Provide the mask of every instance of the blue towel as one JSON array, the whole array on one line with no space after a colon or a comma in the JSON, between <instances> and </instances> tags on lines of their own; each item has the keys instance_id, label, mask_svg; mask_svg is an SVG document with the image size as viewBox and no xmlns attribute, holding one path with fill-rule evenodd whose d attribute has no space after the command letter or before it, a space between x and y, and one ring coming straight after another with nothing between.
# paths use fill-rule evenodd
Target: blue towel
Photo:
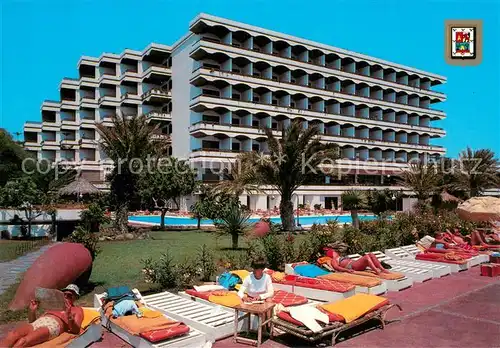
<instances>
[{"instance_id":1,"label":"blue towel","mask_svg":"<svg viewBox=\"0 0 500 348\"><path fill-rule=\"evenodd\" d=\"M436 248L439 249L445 249L444 244L438 243L437 245L436 243Z\"/></svg>"},{"instance_id":2,"label":"blue towel","mask_svg":"<svg viewBox=\"0 0 500 348\"><path fill-rule=\"evenodd\" d=\"M313 278L331 273L315 265L311 264L307 264L305 265L297 265L294 269L295 273L305 277L309 277Z\"/></svg>"},{"instance_id":3,"label":"blue towel","mask_svg":"<svg viewBox=\"0 0 500 348\"><path fill-rule=\"evenodd\" d=\"M134 300L123 300L119 302L119 303L114 305L112 313L114 318L115 317L119 317L132 314L136 314L138 316L142 316L142 314L139 310Z\"/></svg>"}]
</instances>

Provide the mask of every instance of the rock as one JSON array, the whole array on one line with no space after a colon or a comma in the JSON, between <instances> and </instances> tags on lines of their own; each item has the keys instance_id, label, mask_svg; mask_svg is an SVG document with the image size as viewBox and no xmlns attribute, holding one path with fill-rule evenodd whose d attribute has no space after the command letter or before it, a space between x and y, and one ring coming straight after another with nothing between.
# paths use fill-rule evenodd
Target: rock
<instances>
[{"instance_id":1,"label":"rock","mask_svg":"<svg viewBox=\"0 0 500 348\"><path fill-rule=\"evenodd\" d=\"M135 239L135 238L134 234L130 233L127 233L123 235L126 240L131 240Z\"/></svg>"},{"instance_id":2,"label":"rock","mask_svg":"<svg viewBox=\"0 0 500 348\"><path fill-rule=\"evenodd\" d=\"M112 241L113 239L113 238L109 236L106 236L104 237L106 241Z\"/></svg>"},{"instance_id":3,"label":"rock","mask_svg":"<svg viewBox=\"0 0 500 348\"><path fill-rule=\"evenodd\" d=\"M114 240L123 240L125 239L125 235L123 234L119 235L118 235L114 237Z\"/></svg>"},{"instance_id":4,"label":"rock","mask_svg":"<svg viewBox=\"0 0 500 348\"><path fill-rule=\"evenodd\" d=\"M138 240L142 240L145 239L145 234L140 234L137 238Z\"/></svg>"},{"instance_id":5,"label":"rock","mask_svg":"<svg viewBox=\"0 0 500 348\"><path fill-rule=\"evenodd\" d=\"M108 237L102 236L104 237L99 237L98 241L99 239L99 241L103 241L107 240Z\"/></svg>"}]
</instances>

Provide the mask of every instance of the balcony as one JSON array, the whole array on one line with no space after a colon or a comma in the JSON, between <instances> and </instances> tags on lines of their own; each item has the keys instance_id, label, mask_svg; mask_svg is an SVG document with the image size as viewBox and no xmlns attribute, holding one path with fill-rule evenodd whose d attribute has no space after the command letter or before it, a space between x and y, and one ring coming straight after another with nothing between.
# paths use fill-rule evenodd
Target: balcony
<instances>
[{"instance_id":1,"label":"balcony","mask_svg":"<svg viewBox=\"0 0 500 348\"><path fill-rule=\"evenodd\" d=\"M24 131L33 132L40 132L40 131L42 127L42 122L27 121L24 125Z\"/></svg>"},{"instance_id":2,"label":"balcony","mask_svg":"<svg viewBox=\"0 0 500 348\"><path fill-rule=\"evenodd\" d=\"M98 103L101 104L106 104L116 106L118 102L118 100L116 96L106 95L105 96L101 96L98 100Z\"/></svg>"},{"instance_id":3,"label":"balcony","mask_svg":"<svg viewBox=\"0 0 500 348\"><path fill-rule=\"evenodd\" d=\"M135 93L126 93L122 95L121 96L120 98L121 102L132 102L136 104L140 104L141 100L141 97Z\"/></svg>"},{"instance_id":4,"label":"balcony","mask_svg":"<svg viewBox=\"0 0 500 348\"><path fill-rule=\"evenodd\" d=\"M171 120L171 113L168 113L160 111L152 110L154 111L150 111L144 115L146 116L146 117L151 119L164 120Z\"/></svg>"},{"instance_id":5,"label":"balcony","mask_svg":"<svg viewBox=\"0 0 500 348\"><path fill-rule=\"evenodd\" d=\"M189 82L195 85L209 81L214 81L222 78L232 85L243 83L253 88L259 87L263 85L274 92L281 91L285 88L290 94L302 93L309 98L321 96L323 100L334 99L340 102L351 102L355 101L375 107L381 107L387 109L393 109L396 111L408 112L409 111L422 115L431 115L435 117L444 118L445 114L443 111L420 107L412 106L406 103L400 103L378 99L366 96L355 95L346 92L315 87L287 81L277 81L272 78L268 78L212 68L205 68L201 67L193 71L193 76Z\"/></svg>"},{"instance_id":6,"label":"balcony","mask_svg":"<svg viewBox=\"0 0 500 348\"><path fill-rule=\"evenodd\" d=\"M287 66L295 66L289 70L302 69L314 70L310 73L317 72L331 76L335 75L366 82L370 82L374 84L396 89L405 90L425 96L426 95L442 99L446 99L443 93L411 86L395 81L391 81L373 76L368 77L363 74L359 74L355 72L351 72L343 71L334 67L329 67L312 62L305 62L294 59L254 50L238 47L209 39L210 38L201 38L195 45L190 55L193 59L198 60L203 56L198 53L205 52L210 54L219 52L223 52L230 56L237 55L251 57L254 59L265 61L274 61L277 65L281 64Z\"/></svg>"},{"instance_id":7,"label":"balcony","mask_svg":"<svg viewBox=\"0 0 500 348\"><path fill-rule=\"evenodd\" d=\"M156 101L163 102L168 101L171 97L171 93L160 89L158 88L154 88L144 93L141 97L143 101L148 102Z\"/></svg>"},{"instance_id":8,"label":"balcony","mask_svg":"<svg viewBox=\"0 0 500 348\"><path fill-rule=\"evenodd\" d=\"M138 71L135 69L127 69L121 74L120 79L122 80L126 78L138 79L140 77Z\"/></svg>"},{"instance_id":9,"label":"balcony","mask_svg":"<svg viewBox=\"0 0 500 348\"><path fill-rule=\"evenodd\" d=\"M172 74L171 69L165 66L158 64L154 64L149 67L143 72L142 77L144 79L157 78L161 78L167 76L171 76Z\"/></svg>"},{"instance_id":10,"label":"balcony","mask_svg":"<svg viewBox=\"0 0 500 348\"><path fill-rule=\"evenodd\" d=\"M206 109L218 108L223 104L228 110L235 111L242 108L252 113L264 112L270 116L285 115L289 115L290 119L301 117L309 121L316 119L321 120L325 123L334 121L341 125L344 124L352 124L355 126L365 126L378 127L384 130L388 129L397 130L402 129L419 133L429 133L441 136L446 135L445 131L439 128L415 126L404 123L391 122L371 119L342 114L333 114L294 107L280 106L257 102L241 101L204 94L200 94L192 99L190 106L195 112L202 112Z\"/></svg>"},{"instance_id":11,"label":"balcony","mask_svg":"<svg viewBox=\"0 0 500 348\"><path fill-rule=\"evenodd\" d=\"M422 152L427 152L431 151L435 153L445 154L445 150L440 146L423 145L417 144L403 143L395 141L387 141L339 135L320 134L321 141L328 142L333 142L341 146L349 146L358 147L363 146L367 148L379 148L383 150L398 149L403 149L411 151L419 150ZM245 135L249 138L254 139L262 138L265 134L264 129L259 127L245 126L227 124L213 123L202 121L192 125L189 129L191 134L196 137L200 137L208 135L224 134L233 133L235 136L240 134ZM277 138L281 137L281 131L272 130L273 134Z\"/></svg>"},{"instance_id":12,"label":"balcony","mask_svg":"<svg viewBox=\"0 0 500 348\"><path fill-rule=\"evenodd\" d=\"M98 147L98 143L97 140L88 138L81 138L78 142L79 146L83 148L96 148Z\"/></svg>"},{"instance_id":13,"label":"balcony","mask_svg":"<svg viewBox=\"0 0 500 348\"><path fill-rule=\"evenodd\" d=\"M162 140L167 142L171 142L171 135L165 134L152 134L151 137L152 140Z\"/></svg>"}]
</instances>

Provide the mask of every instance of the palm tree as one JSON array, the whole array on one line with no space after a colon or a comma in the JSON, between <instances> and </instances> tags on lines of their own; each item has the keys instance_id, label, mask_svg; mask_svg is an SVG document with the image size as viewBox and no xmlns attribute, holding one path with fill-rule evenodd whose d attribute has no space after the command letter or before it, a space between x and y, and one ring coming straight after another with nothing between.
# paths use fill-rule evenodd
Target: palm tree
<instances>
[{"instance_id":1,"label":"palm tree","mask_svg":"<svg viewBox=\"0 0 500 348\"><path fill-rule=\"evenodd\" d=\"M481 195L486 189L500 186L500 180L498 175L499 161L495 157L494 152L488 149L481 149L474 151L468 146L467 149L461 152L459 156L459 168L455 168L455 171L453 175L454 179L453 188L467 193L469 197L473 197Z\"/></svg>"},{"instance_id":2,"label":"palm tree","mask_svg":"<svg viewBox=\"0 0 500 348\"><path fill-rule=\"evenodd\" d=\"M232 245L232 249L238 249L239 235L245 233L249 229L251 225L248 221L251 214L249 210L245 208L241 207L238 200L232 198L230 202L223 207L223 212L220 213L220 216L215 222L216 227L222 232L231 235Z\"/></svg>"},{"instance_id":3,"label":"palm tree","mask_svg":"<svg viewBox=\"0 0 500 348\"><path fill-rule=\"evenodd\" d=\"M255 181L255 175L253 175L252 164L252 153L242 153L237 157L236 161L229 164L229 168L225 168L223 172L223 180L218 183L214 188L215 191L221 193L237 197L241 196L245 192L250 193L257 192L255 193L262 192Z\"/></svg>"},{"instance_id":4,"label":"palm tree","mask_svg":"<svg viewBox=\"0 0 500 348\"><path fill-rule=\"evenodd\" d=\"M424 203L424 201L434 194L438 193L440 189L441 176L437 168L422 161L421 162L410 164L408 170L404 170L400 176L401 176L402 185L410 189L414 192L419 203Z\"/></svg>"},{"instance_id":5,"label":"palm tree","mask_svg":"<svg viewBox=\"0 0 500 348\"><path fill-rule=\"evenodd\" d=\"M283 130L281 139L276 138L270 129L266 129L267 140L269 151L269 156L262 153L249 153L248 160L251 165L247 168L254 177L253 182L263 185L269 185L281 194L280 209L281 222L284 230L293 230L295 226L292 198L295 191L299 186L312 182L318 174L319 166L327 162L332 163L338 156L337 146L331 143L325 144L321 143L319 137L319 130L316 126L304 129L300 122L293 122L289 127Z\"/></svg>"},{"instance_id":6,"label":"palm tree","mask_svg":"<svg viewBox=\"0 0 500 348\"><path fill-rule=\"evenodd\" d=\"M341 196L342 206L342 210L349 210L351 213L352 223L354 228L359 228L359 220L358 211L366 207L366 198L363 192L354 190L345 191Z\"/></svg>"},{"instance_id":7,"label":"palm tree","mask_svg":"<svg viewBox=\"0 0 500 348\"><path fill-rule=\"evenodd\" d=\"M140 172L146 167L148 159L154 159L166 153L168 145L164 140L153 140L150 135L157 130L158 126L151 126L148 122L147 117L143 115L125 116L120 114L112 116L112 128L101 123L96 126L101 138L100 145L105 154L116 164L109 178L111 183L110 189L115 201L117 207L115 224L119 231L123 232L127 231L129 205L135 198L138 191L138 182Z\"/></svg>"}]
</instances>

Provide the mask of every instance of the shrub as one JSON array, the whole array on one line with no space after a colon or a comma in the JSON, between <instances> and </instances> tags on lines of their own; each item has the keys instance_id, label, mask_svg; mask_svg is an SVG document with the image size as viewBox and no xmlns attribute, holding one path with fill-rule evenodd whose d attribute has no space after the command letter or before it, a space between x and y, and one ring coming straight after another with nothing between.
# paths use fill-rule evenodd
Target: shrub
<instances>
[{"instance_id":1,"label":"shrub","mask_svg":"<svg viewBox=\"0 0 500 348\"><path fill-rule=\"evenodd\" d=\"M91 232L98 232L100 224L109 223L110 219L105 215L105 211L99 203L91 203L87 209L81 212L80 219L81 217L81 224L83 227Z\"/></svg>"},{"instance_id":2,"label":"shrub","mask_svg":"<svg viewBox=\"0 0 500 348\"><path fill-rule=\"evenodd\" d=\"M92 256L92 260L95 260L96 257L101 251L98 245L98 236L95 234L90 232L85 228L81 226L77 226L73 232L68 238L70 242L79 243L85 246Z\"/></svg>"},{"instance_id":3,"label":"shrub","mask_svg":"<svg viewBox=\"0 0 500 348\"><path fill-rule=\"evenodd\" d=\"M143 271L146 283L151 283L159 285L163 290L168 289L176 289L179 283L178 273L178 269L175 264L173 258L168 251L162 254L158 260L154 261L150 258L143 260Z\"/></svg>"},{"instance_id":4,"label":"shrub","mask_svg":"<svg viewBox=\"0 0 500 348\"><path fill-rule=\"evenodd\" d=\"M210 281L212 277L215 273L217 271L216 267L213 253L211 249L209 249L205 244L198 248L197 259L197 265L200 271L202 281Z\"/></svg>"}]
</instances>

